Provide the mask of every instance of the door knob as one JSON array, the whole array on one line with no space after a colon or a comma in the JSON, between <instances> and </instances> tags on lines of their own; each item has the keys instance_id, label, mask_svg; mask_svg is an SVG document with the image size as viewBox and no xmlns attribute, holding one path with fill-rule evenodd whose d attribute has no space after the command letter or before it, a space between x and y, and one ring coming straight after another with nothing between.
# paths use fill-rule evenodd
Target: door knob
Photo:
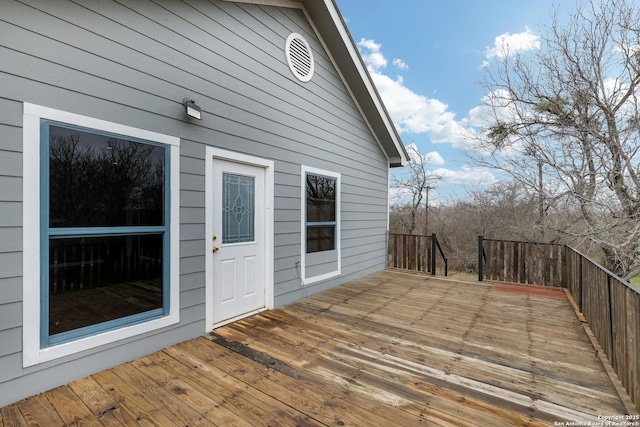
<instances>
[{"instance_id":1,"label":"door knob","mask_svg":"<svg viewBox=\"0 0 640 427\"><path fill-rule=\"evenodd\" d=\"M219 250L219 248L214 246L212 249L212 252L215 253Z\"/></svg>"}]
</instances>

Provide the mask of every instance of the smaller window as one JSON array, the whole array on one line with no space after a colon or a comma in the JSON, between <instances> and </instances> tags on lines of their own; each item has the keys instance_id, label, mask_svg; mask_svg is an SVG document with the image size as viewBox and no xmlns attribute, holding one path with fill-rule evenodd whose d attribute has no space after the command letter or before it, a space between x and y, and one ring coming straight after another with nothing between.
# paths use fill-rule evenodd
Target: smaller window
<instances>
[{"instance_id":1,"label":"smaller window","mask_svg":"<svg viewBox=\"0 0 640 427\"><path fill-rule=\"evenodd\" d=\"M336 178L309 173L306 173L306 225L307 229L306 244L306 253L334 250L336 246L336 198L337 182Z\"/></svg>"}]
</instances>

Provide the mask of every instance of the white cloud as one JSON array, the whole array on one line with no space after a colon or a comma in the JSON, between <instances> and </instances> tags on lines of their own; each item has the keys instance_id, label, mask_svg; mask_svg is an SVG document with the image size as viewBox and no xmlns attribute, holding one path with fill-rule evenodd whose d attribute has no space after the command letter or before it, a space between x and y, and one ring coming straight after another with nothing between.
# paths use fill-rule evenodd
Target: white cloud
<instances>
[{"instance_id":1,"label":"white cloud","mask_svg":"<svg viewBox=\"0 0 640 427\"><path fill-rule=\"evenodd\" d=\"M469 112L468 124L476 128L482 128L494 124L497 120L507 122L513 117L517 116L517 112L515 109L515 105L508 91L502 89L498 89L484 96L481 100L482 104L473 108Z\"/></svg>"},{"instance_id":2,"label":"white cloud","mask_svg":"<svg viewBox=\"0 0 640 427\"><path fill-rule=\"evenodd\" d=\"M442 179L442 185L449 184L476 185L494 184L497 180L490 170L481 168L474 168L467 166L462 166L459 170L455 170L447 168L436 168L430 170L431 174ZM425 154L421 154L418 147L414 142L406 146L411 160L441 166L445 164L444 158L436 151L429 152ZM401 174L407 171L400 170L396 172Z\"/></svg>"},{"instance_id":3,"label":"white cloud","mask_svg":"<svg viewBox=\"0 0 640 427\"><path fill-rule=\"evenodd\" d=\"M495 183L499 180L487 169L477 168L473 168L466 166L462 166L459 170L455 170L443 168L434 169L432 172L442 178L444 182L448 184L471 185L486 185Z\"/></svg>"},{"instance_id":4,"label":"white cloud","mask_svg":"<svg viewBox=\"0 0 640 427\"><path fill-rule=\"evenodd\" d=\"M488 59L496 57L502 59L509 55L535 50L539 50L541 46L539 36L535 35L528 27L525 27L525 32L513 34L505 33L496 37L494 43L494 47L487 48L486 55Z\"/></svg>"},{"instance_id":5,"label":"white cloud","mask_svg":"<svg viewBox=\"0 0 640 427\"><path fill-rule=\"evenodd\" d=\"M633 44L631 45L620 45L613 48L614 52L620 52L629 55L637 54L640 50L640 44Z\"/></svg>"},{"instance_id":6,"label":"white cloud","mask_svg":"<svg viewBox=\"0 0 640 427\"><path fill-rule=\"evenodd\" d=\"M439 165L444 165L445 161L443 157L436 151L434 151L423 154L420 153L419 149L415 143L411 143L406 147L410 158L413 161L422 162L428 164Z\"/></svg>"},{"instance_id":7,"label":"white cloud","mask_svg":"<svg viewBox=\"0 0 640 427\"><path fill-rule=\"evenodd\" d=\"M363 37L358 44L363 58L367 67L370 72L378 72L379 69L386 67L388 63L386 59L380 51L382 45L375 43L375 40L364 39ZM362 50L367 50L363 53Z\"/></svg>"},{"instance_id":8,"label":"white cloud","mask_svg":"<svg viewBox=\"0 0 640 427\"><path fill-rule=\"evenodd\" d=\"M444 158L436 151L431 151L433 152L429 152L424 155L425 161L427 163L437 165L444 165L445 163Z\"/></svg>"},{"instance_id":9,"label":"white cloud","mask_svg":"<svg viewBox=\"0 0 640 427\"><path fill-rule=\"evenodd\" d=\"M427 97L419 94L406 87L401 76L393 78L382 72L389 63L381 51L381 45L372 40L362 38L357 44L370 74L397 128L400 133L428 133L432 142L450 142L456 147L465 147L467 142L466 136L469 131L462 122L456 121L456 114L448 110L448 105L436 99ZM409 66L400 60L394 60L394 65Z\"/></svg>"},{"instance_id":10,"label":"white cloud","mask_svg":"<svg viewBox=\"0 0 640 427\"><path fill-rule=\"evenodd\" d=\"M393 61L393 65L397 68L401 70L407 70L409 67L404 61L398 58L395 58Z\"/></svg>"},{"instance_id":11,"label":"white cloud","mask_svg":"<svg viewBox=\"0 0 640 427\"><path fill-rule=\"evenodd\" d=\"M448 197L455 196L455 193L451 193L449 185L458 185L466 187L491 185L499 181L490 170L486 169L463 166L460 170L456 170L445 168L438 168L430 171L435 175L441 177L441 181L439 181L430 193L430 203L436 204L441 201L440 195ZM389 201L393 204L406 204L412 201L412 192L406 188L391 186L389 194Z\"/></svg>"}]
</instances>

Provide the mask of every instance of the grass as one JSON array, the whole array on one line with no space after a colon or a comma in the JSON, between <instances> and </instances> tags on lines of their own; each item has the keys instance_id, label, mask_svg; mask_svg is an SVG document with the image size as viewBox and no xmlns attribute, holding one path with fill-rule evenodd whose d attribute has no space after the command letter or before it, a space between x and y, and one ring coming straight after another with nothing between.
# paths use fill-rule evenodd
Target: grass
<instances>
[{"instance_id":1,"label":"grass","mask_svg":"<svg viewBox=\"0 0 640 427\"><path fill-rule=\"evenodd\" d=\"M635 286L639 286L640 288L640 275L638 275L630 280L630 283Z\"/></svg>"}]
</instances>

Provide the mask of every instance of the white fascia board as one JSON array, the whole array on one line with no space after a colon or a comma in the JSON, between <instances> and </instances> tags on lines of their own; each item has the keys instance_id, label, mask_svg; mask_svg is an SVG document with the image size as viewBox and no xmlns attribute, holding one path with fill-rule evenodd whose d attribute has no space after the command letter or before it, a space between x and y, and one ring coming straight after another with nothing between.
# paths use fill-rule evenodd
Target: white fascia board
<instances>
[{"instance_id":1,"label":"white fascia board","mask_svg":"<svg viewBox=\"0 0 640 427\"><path fill-rule=\"evenodd\" d=\"M244 3L260 5L280 7L290 8L297 9L302 9L302 5L299 1L295 0L223 0L225 1L239 3Z\"/></svg>"},{"instance_id":2,"label":"white fascia board","mask_svg":"<svg viewBox=\"0 0 640 427\"><path fill-rule=\"evenodd\" d=\"M393 141L399 156L401 165L405 165L409 160L407 154L388 113L382 102L379 94L361 57L353 40L347 30L340 14L333 0L323 0L326 7L329 12L334 24L358 71L361 78L366 86L367 90L377 109L384 123L387 130ZM390 159L396 157L390 153L386 153Z\"/></svg>"},{"instance_id":3,"label":"white fascia board","mask_svg":"<svg viewBox=\"0 0 640 427\"><path fill-rule=\"evenodd\" d=\"M314 22L307 10L303 8L305 15L329 58L345 87L368 128L371 132L372 135L385 157L390 166L392 163L386 150L383 145L359 102L357 97L352 90L346 78L336 60L332 54L329 45L325 41L320 31Z\"/></svg>"}]
</instances>

